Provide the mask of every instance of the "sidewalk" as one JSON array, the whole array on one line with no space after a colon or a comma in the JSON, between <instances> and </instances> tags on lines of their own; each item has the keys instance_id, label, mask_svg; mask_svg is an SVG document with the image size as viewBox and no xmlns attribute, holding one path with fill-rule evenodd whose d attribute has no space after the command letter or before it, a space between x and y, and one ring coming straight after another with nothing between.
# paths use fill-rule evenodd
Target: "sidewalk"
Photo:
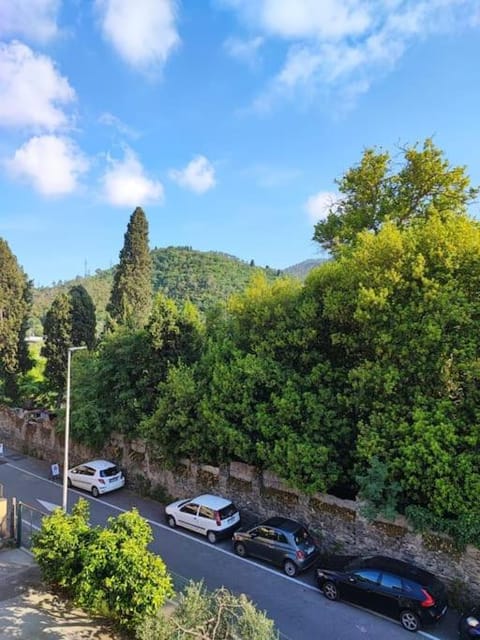
<instances>
[{"instance_id":1,"label":"sidewalk","mask_svg":"<svg viewBox=\"0 0 480 640\"><path fill-rule=\"evenodd\" d=\"M118 640L118 637L79 609L72 609L70 605L44 589L41 580L40 571L30 553L20 549L0 549L0 640Z\"/></svg>"}]
</instances>

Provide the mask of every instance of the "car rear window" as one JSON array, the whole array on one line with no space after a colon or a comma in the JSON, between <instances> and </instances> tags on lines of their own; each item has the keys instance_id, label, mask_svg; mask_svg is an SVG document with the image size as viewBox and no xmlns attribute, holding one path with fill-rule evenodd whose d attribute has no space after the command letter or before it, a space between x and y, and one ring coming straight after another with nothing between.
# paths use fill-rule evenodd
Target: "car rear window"
<instances>
[{"instance_id":1,"label":"car rear window","mask_svg":"<svg viewBox=\"0 0 480 640\"><path fill-rule=\"evenodd\" d=\"M303 544L312 545L314 544L314 540L307 530L303 526L294 533L294 539L296 544L299 545Z\"/></svg>"},{"instance_id":2,"label":"car rear window","mask_svg":"<svg viewBox=\"0 0 480 640\"><path fill-rule=\"evenodd\" d=\"M221 519L226 519L234 515L238 512L238 510L234 504L230 502L230 504L222 508L219 512Z\"/></svg>"},{"instance_id":3,"label":"car rear window","mask_svg":"<svg viewBox=\"0 0 480 640\"><path fill-rule=\"evenodd\" d=\"M113 466L106 469L102 469L99 473L100 477L111 477L118 474L119 470L117 466Z\"/></svg>"}]
</instances>

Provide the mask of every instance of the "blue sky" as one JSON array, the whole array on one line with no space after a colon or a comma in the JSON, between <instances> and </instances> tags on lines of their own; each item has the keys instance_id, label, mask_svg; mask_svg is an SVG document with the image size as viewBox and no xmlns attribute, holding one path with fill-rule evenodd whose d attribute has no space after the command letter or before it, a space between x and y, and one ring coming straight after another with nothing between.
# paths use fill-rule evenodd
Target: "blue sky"
<instances>
[{"instance_id":1,"label":"blue sky","mask_svg":"<svg viewBox=\"0 0 480 640\"><path fill-rule=\"evenodd\" d=\"M117 262L128 220L135 206L143 206L149 221L151 247L190 246L196 249L221 251L279 269L321 255L319 246L312 241L313 227L335 195L335 180L360 159L364 148L378 145L395 153L400 145L411 145L431 136L453 164L465 165L474 184L480 183L480 1L473 0L0 0L0 232L30 278L39 286L108 268Z\"/></svg>"}]
</instances>

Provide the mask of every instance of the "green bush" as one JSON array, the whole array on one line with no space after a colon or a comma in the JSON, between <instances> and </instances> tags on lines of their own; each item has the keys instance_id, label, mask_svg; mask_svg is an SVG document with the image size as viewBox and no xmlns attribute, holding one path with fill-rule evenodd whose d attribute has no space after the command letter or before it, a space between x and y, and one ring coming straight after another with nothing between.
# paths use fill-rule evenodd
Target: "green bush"
<instances>
[{"instance_id":1,"label":"green bush","mask_svg":"<svg viewBox=\"0 0 480 640\"><path fill-rule=\"evenodd\" d=\"M135 628L145 617L153 615L173 593L172 583L163 560L146 549L153 538L149 524L134 510L109 519L105 528L88 526L89 509L86 500L79 500L69 516L58 509L43 520L41 529L34 537L33 552L38 562L45 580L50 584L63 587L77 605L94 614L99 614L111 619L121 627L127 629Z\"/></svg>"}]
</instances>

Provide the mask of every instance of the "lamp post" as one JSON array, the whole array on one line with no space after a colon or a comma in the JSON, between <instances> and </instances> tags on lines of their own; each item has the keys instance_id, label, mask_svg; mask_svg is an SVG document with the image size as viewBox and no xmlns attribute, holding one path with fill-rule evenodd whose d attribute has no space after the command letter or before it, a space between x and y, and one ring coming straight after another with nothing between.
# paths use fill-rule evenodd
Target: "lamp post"
<instances>
[{"instance_id":1,"label":"lamp post","mask_svg":"<svg viewBox=\"0 0 480 640\"><path fill-rule=\"evenodd\" d=\"M70 389L71 367L71 356L74 351L86 349L86 346L78 346L76 347L69 347L67 354L67 374L66 397L65 431L64 455L63 476L63 491L62 508L65 513L67 512L67 497L68 477L69 455L69 437L70 415Z\"/></svg>"}]
</instances>

